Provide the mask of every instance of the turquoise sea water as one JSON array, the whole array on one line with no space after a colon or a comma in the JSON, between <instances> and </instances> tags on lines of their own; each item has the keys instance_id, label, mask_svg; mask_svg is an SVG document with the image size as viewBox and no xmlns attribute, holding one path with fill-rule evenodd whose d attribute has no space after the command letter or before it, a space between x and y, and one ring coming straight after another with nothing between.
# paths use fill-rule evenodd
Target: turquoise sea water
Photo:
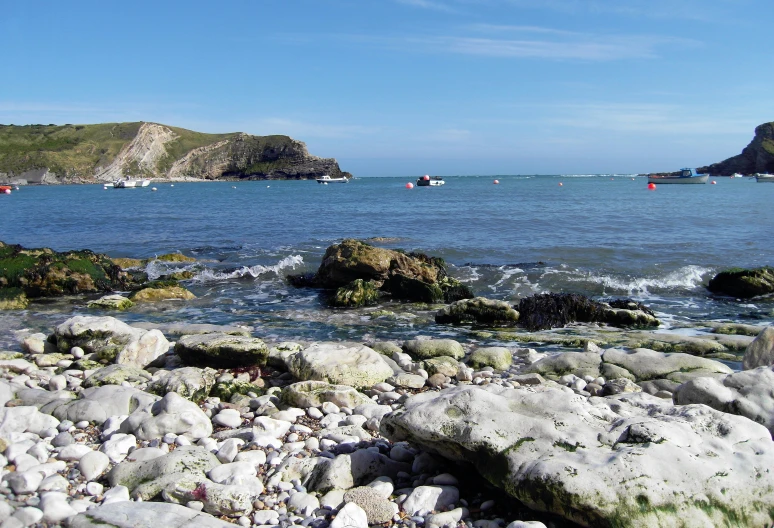
<instances>
[{"instance_id":1,"label":"turquoise sea water","mask_svg":"<svg viewBox=\"0 0 774 528\"><path fill-rule=\"evenodd\" d=\"M716 185L661 185L649 192L643 177L602 175L558 176L481 176L447 177L443 187L405 189L405 184L416 178L358 178L347 184L319 185L313 181L153 183L152 188L103 190L102 186L30 186L0 198L0 241L59 250L86 248L113 256L147 257L177 251L197 257L196 278L185 285L199 297L196 301L141 308L118 316L128 321L173 321L242 324L269 338L398 338L410 334L450 335L455 330L433 324L430 310L422 316L422 307L383 305L397 315L372 319L368 310L348 311L325 309L317 291L295 289L284 282L284 275L316 270L326 247L344 238L387 237L382 246L423 252L446 259L452 275L470 284L478 295L514 301L533 293L571 291L599 298L629 296L653 306L669 325L692 320L732 320L759 324L774 321L774 305L771 301L741 302L712 296L704 287L715 272L731 266L749 267L774 264L774 185L743 179L715 178ZM86 313L82 297L52 302L34 302L27 311L0 314L0 332L27 328L47 330L73 313ZM149 273L164 273L163 265L153 264Z\"/></svg>"}]
</instances>

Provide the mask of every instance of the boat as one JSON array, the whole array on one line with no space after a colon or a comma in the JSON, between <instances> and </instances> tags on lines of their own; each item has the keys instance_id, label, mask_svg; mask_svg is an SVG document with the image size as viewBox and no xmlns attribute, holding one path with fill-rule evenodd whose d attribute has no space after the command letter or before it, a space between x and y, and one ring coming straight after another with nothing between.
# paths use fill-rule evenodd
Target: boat
<instances>
[{"instance_id":1,"label":"boat","mask_svg":"<svg viewBox=\"0 0 774 528\"><path fill-rule=\"evenodd\" d=\"M445 184L443 178L436 176L431 178L429 175L425 175L425 176L418 178L416 182L416 187L423 186L440 186Z\"/></svg>"},{"instance_id":2,"label":"boat","mask_svg":"<svg viewBox=\"0 0 774 528\"><path fill-rule=\"evenodd\" d=\"M113 182L113 188L124 188L147 187L151 183L150 179L130 179L125 179L117 180Z\"/></svg>"},{"instance_id":3,"label":"boat","mask_svg":"<svg viewBox=\"0 0 774 528\"><path fill-rule=\"evenodd\" d=\"M694 168L681 168L679 175L648 175L648 183L661 184L706 184L710 175L706 174L698 174Z\"/></svg>"},{"instance_id":4,"label":"boat","mask_svg":"<svg viewBox=\"0 0 774 528\"><path fill-rule=\"evenodd\" d=\"M319 184L338 183L348 183L349 180L345 177L332 178L328 175L324 175L316 180Z\"/></svg>"},{"instance_id":5,"label":"boat","mask_svg":"<svg viewBox=\"0 0 774 528\"><path fill-rule=\"evenodd\" d=\"M737 173L735 173L731 175L730 178L742 178L743 176L744 175Z\"/></svg>"},{"instance_id":6,"label":"boat","mask_svg":"<svg viewBox=\"0 0 774 528\"><path fill-rule=\"evenodd\" d=\"M755 176L757 182L774 182L774 175L766 173L757 173Z\"/></svg>"},{"instance_id":7,"label":"boat","mask_svg":"<svg viewBox=\"0 0 774 528\"><path fill-rule=\"evenodd\" d=\"M13 188L10 186L0 186L0 194L11 194L11 189Z\"/></svg>"}]
</instances>

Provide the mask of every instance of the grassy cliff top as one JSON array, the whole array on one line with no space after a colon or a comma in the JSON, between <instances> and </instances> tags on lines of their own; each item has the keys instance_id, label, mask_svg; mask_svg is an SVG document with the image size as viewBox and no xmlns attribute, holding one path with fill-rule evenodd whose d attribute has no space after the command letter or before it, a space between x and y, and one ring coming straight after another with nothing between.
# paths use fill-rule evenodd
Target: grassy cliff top
<instances>
[{"instance_id":1,"label":"grassy cliff top","mask_svg":"<svg viewBox=\"0 0 774 528\"><path fill-rule=\"evenodd\" d=\"M107 165L114 159L124 146L134 139L143 123L134 121L133 123L112 123L81 125L0 125L0 172L20 173L31 169L47 167L54 172L86 177L92 173L95 167ZM206 134L175 127L168 127L179 137L165 145L170 160L174 160L184 155L191 150L237 135L237 133L219 134Z\"/></svg>"}]
</instances>

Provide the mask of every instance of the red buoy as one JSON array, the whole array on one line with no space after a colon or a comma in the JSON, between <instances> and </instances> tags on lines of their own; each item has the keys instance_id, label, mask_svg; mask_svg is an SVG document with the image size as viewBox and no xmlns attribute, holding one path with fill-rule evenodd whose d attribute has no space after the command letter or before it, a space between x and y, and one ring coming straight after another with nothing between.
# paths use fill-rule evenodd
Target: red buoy
<instances>
[{"instance_id":1,"label":"red buoy","mask_svg":"<svg viewBox=\"0 0 774 528\"><path fill-rule=\"evenodd\" d=\"M427 181L427 180L431 180L430 179L429 175L425 175L424 177L423 175L423 179Z\"/></svg>"},{"instance_id":2,"label":"red buoy","mask_svg":"<svg viewBox=\"0 0 774 528\"><path fill-rule=\"evenodd\" d=\"M493 183L495 184L499 184L500 183L499 180L495 179Z\"/></svg>"},{"instance_id":3,"label":"red buoy","mask_svg":"<svg viewBox=\"0 0 774 528\"><path fill-rule=\"evenodd\" d=\"M409 182L404 186L408 189L412 189L414 186L411 182Z\"/></svg>"},{"instance_id":4,"label":"red buoy","mask_svg":"<svg viewBox=\"0 0 774 528\"><path fill-rule=\"evenodd\" d=\"M558 185L561 186L563 186L563 183L560 182Z\"/></svg>"},{"instance_id":5,"label":"red buoy","mask_svg":"<svg viewBox=\"0 0 774 528\"><path fill-rule=\"evenodd\" d=\"M651 182L650 184L649 182L647 186L648 190L655 190L656 188L656 184Z\"/></svg>"},{"instance_id":6,"label":"red buoy","mask_svg":"<svg viewBox=\"0 0 774 528\"><path fill-rule=\"evenodd\" d=\"M714 185L716 184L716 181L714 180L710 183Z\"/></svg>"}]
</instances>

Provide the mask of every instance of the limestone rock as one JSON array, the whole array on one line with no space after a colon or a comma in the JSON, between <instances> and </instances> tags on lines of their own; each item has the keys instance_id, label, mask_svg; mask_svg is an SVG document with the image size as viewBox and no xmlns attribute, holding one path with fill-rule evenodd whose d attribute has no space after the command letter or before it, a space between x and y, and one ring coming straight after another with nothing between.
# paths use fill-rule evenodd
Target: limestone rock
<instances>
[{"instance_id":1,"label":"limestone rock","mask_svg":"<svg viewBox=\"0 0 774 528\"><path fill-rule=\"evenodd\" d=\"M127 415L137 409L152 404L158 397L134 388L117 385L105 385L84 389L80 394L80 398L73 400L53 399L41 407L41 411L49 413L61 420L67 419L76 423L80 421L87 421L102 425L109 417Z\"/></svg>"},{"instance_id":2,"label":"limestone rock","mask_svg":"<svg viewBox=\"0 0 774 528\"><path fill-rule=\"evenodd\" d=\"M743 366L745 370L752 369L762 366L767 366L774 365L774 326L768 326L761 331L752 343L746 349L743 360Z\"/></svg>"},{"instance_id":3,"label":"limestone rock","mask_svg":"<svg viewBox=\"0 0 774 528\"><path fill-rule=\"evenodd\" d=\"M194 294L185 288L178 285L164 285L157 287L147 287L135 292L131 296L131 302L140 303L157 302L171 300L189 300L197 298Z\"/></svg>"},{"instance_id":4,"label":"limestone rock","mask_svg":"<svg viewBox=\"0 0 774 528\"><path fill-rule=\"evenodd\" d=\"M261 339L217 333L198 335L187 335L180 338L175 345L175 353L187 364L202 367L209 366L215 368L229 368L256 365L265 365L268 355L268 347Z\"/></svg>"},{"instance_id":5,"label":"limestone rock","mask_svg":"<svg viewBox=\"0 0 774 528\"><path fill-rule=\"evenodd\" d=\"M637 381L645 381L660 378L668 378L670 374L677 372L693 372L703 374L729 374L733 372L728 366L717 361L681 353L662 353L647 349L638 348L630 352L617 349L606 349L602 356L602 361L621 367L632 373ZM608 374L608 378L614 377Z\"/></svg>"},{"instance_id":6,"label":"limestone rock","mask_svg":"<svg viewBox=\"0 0 774 528\"><path fill-rule=\"evenodd\" d=\"M174 392L169 392L162 399L150 405L135 411L121 424L120 432L133 434L140 440L149 440L162 437L169 432L178 435L186 435L193 439L208 437L212 432L212 422L197 405Z\"/></svg>"},{"instance_id":7,"label":"limestone rock","mask_svg":"<svg viewBox=\"0 0 774 528\"><path fill-rule=\"evenodd\" d=\"M535 362L526 369L526 373L538 373L545 377L557 378L567 374L573 374L579 377L588 376L597 377L601 374L599 370L602 360L601 356L595 352L566 352L546 357Z\"/></svg>"},{"instance_id":8,"label":"limestone rock","mask_svg":"<svg viewBox=\"0 0 774 528\"><path fill-rule=\"evenodd\" d=\"M216 371L210 368L184 367L169 371L158 371L154 374L153 379L148 386L148 391L162 396L170 392L174 392L185 398L195 402L199 402L208 396L212 388L215 384L216 375Z\"/></svg>"},{"instance_id":9,"label":"limestone rock","mask_svg":"<svg viewBox=\"0 0 774 528\"><path fill-rule=\"evenodd\" d=\"M511 351L504 347L482 347L474 350L466 362L475 369L480 369L489 366L500 371L507 370L511 365L513 360Z\"/></svg>"},{"instance_id":10,"label":"limestone rock","mask_svg":"<svg viewBox=\"0 0 774 528\"><path fill-rule=\"evenodd\" d=\"M85 379L82 385L84 388L97 387L104 385L120 385L125 382L134 385L147 382L151 379L151 375L142 369L127 365L114 364L101 368Z\"/></svg>"},{"instance_id":11,"label":"limestone rock","mask_svg":"<svg viewBox=\"0 0 774 528\"><path fill-rule=\"evenodd\" d=\"M449 377L455 377L460 369L458 360L449 356L439 356L424 360L421 364L430 377L431 376L439 373Z\"/></svg>"},{"instance_id":12,"label":"limestone rock","mask_svg":"<svg viewBox=\"0 0 774 528\"><path fill-rule=\"evenodd\" d=\"M112 295L107 295L95 300L90 301L86 304L88 308L96 308L110 310L117 310L122 311L132 307L135 304L129 299L119 294L110 294Z\"/></svg>"},{"instance_id":13,"label":"limestone rock","mask_svg":"<svg viewBox=\"0 0 774 528\"><path fill-rule=\"evenodd\" d=\"M774 449L768 429L747 419L719 412L703 405L676 406L643 393L588 399L556 389L542 387L509 389L492 384L484 386L460 386L437 393L428 392L411 397L403 411L382 418L381 432L393 441L404 440L455 461L469 461L484 477L531 508L554 513L585 526L677 526L690 527L732 525L745 518L744 525L764 525L771 522L770 506L774 501L774 474L756 469L774 465Z\"/></svg>"},{"instance_id":14,"label":"limestone rock","mask_svg":"<svg viewBox=\"0 0 774 528\"><path fill-rule=\"evenodd\" d=\"M373 403L370 399L350 386L344 385L336 385L321 381L310 380L291 384L282 390L281 400L289 405L300 408L319 407L325 402L330 402L340 407L348 407L353 409L360 405Z\"/></svg>"},{"instance_id":15,"label":"limestone rock","mask_svg":"<svg viewBox=\"0 0 774 528\"><path fill-rule=\"evenodd\" d=\"M233 524L219 519L208 514L180 505L162 502L135 502L123 501L100 506L79 514L69 521L68 526L74 528L185 528L193 527L206 528L233 528Z\"/></svg>"},{"instance_id":16,"label":"limestone rock","mask_svg":"<svg viewBox=\"0 0 774 528\"><path fill-rule=\"evenodd\" d=\"M315 343L302 351L290 355L287 359L288 370L298 379L304 381L312 380L323 381L333 384L347 385L355 388L368 387L385 380L393 374L393 369L384 361L383 356L363 345L349 345L333 343Z\"/></svg>"},{"instance_id":17,"label":"limestone rock","mask_svg":"<svg viewBox=\"0 0 774 528\"><path fill-rule=\"evenodd\" d=\"M403 350L414 359L428 359L440 356L448 356L458 360L463 358L465 353L461 344L455 340L449 339L433 339L421 340L416 339L412 340L408 340L403 343Z\"/></svg>"}]
</instances>

